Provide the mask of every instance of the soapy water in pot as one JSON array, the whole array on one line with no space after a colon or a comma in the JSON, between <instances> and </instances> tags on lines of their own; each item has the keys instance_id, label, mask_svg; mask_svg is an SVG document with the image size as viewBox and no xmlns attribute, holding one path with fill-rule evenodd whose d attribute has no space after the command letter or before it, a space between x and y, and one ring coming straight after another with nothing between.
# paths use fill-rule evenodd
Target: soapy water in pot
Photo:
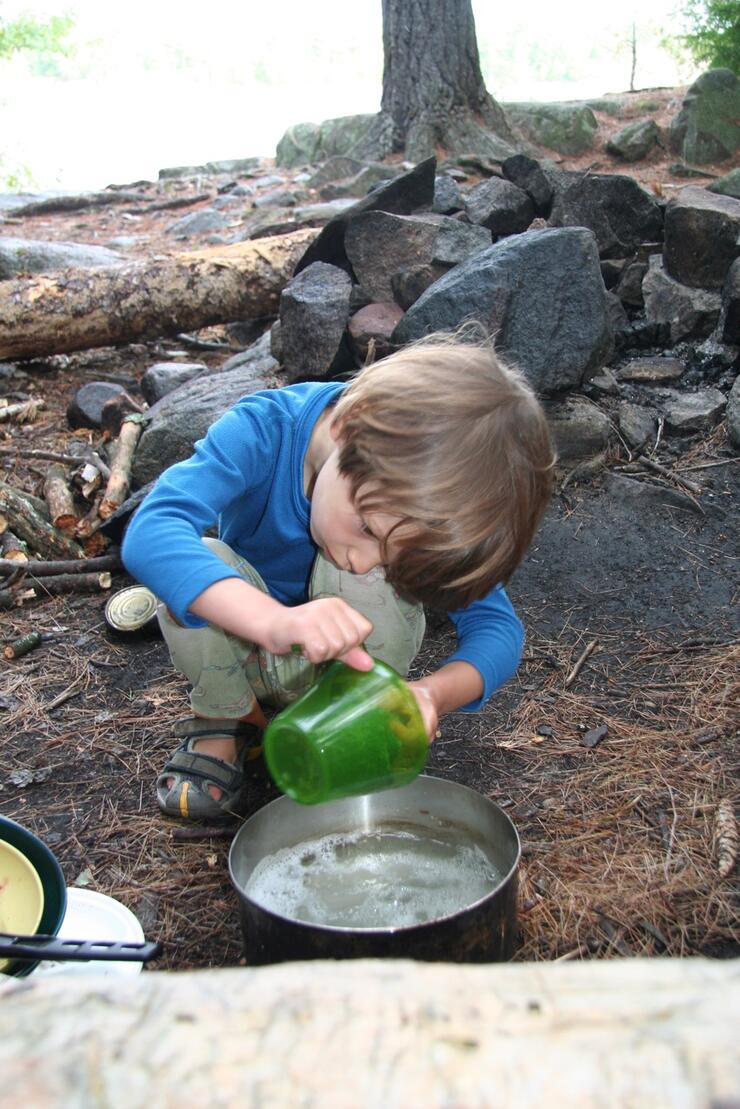
<instances>
[{"instance_id":1,"label":"soapy water in pot","mask_svg":"<svg viewBox=\"0 0 740 1109\"><path fill-rule=\"evenodd\" d=\"M286 917L308 923L356 929L413 926L454 914L488 895L500 884L502 877L481 848L457 829L414 831L382 828L367 832L327 834L278 851L260 860L244 886L245 895L262 907Z\"/></svg>"}]
</instances>

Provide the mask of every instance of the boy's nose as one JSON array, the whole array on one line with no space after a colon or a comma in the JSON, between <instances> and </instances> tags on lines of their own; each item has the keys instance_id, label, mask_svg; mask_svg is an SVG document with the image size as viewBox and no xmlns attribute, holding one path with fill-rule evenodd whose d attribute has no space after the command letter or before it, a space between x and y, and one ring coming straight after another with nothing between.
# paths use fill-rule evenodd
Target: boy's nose
<instances>
[{"instance_id":1,"label":"boy's nose","mask_svg":"<svg viewBox=\"0 0 740 1109\"><path fill-rule=\"evenodd\" d=\"M348 560L351 572L355 574L364 574L375 568L380 563L379 555L369 552L364 552L351 549L348 553Z\"/></svg>"}]
</instances>

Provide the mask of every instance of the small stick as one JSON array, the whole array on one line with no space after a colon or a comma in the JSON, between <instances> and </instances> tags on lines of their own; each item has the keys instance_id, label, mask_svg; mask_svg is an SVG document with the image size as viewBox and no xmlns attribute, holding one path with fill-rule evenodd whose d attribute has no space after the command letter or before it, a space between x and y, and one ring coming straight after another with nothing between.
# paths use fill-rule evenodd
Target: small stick
<instances>
[{"instance_id":1,"label":"small stick","mask_svg":"<svg viewBox=\"0 0 740 1109\"><path fill-rule=\"evenodd\" d=\"M0 454L14 455L22 458L39 459L46 460L74 465L78 465L83 460L78 456L41 449L0 447Z\"/></svg>"},{"instance_id":2,"label":"small stick","mask_svg":"<svg viewBox=\"0 0 740 1109\"><path fill-rule=\"evenodd\" d=\"M586 661L593 652L598 647L598 640L594 639L589 642L576 661L574 665L564 682L564 688L568 688L575 680Z\"/></svg>"},{"instance_id":3,"label":"small stick","mask_svg":"<svg viewBox=\"0 0 740 1109\"><path fill-rule=\"evenodd\" d=\"M0 535L0 554L3 560L11 562L16 569L20 565L27 564L29 560L26 546L13 532L6 528Z\"/></svg>"},{"instance_id":4,"label":"small stick","mask_svg":"<svg viewBox=\"0 0 740 1109\"><path fill-rule=\"evenodd\" d=\"M105 556L75 560L59 560L53 561L29 560L21 568L31 576L38 577L44 577L65 574L75 574L117 570L122 568L119 553L112 553ZM0 559L0 577L6 576L12 573L20 567L15 561Z\"/></svg>"},{"instance_id":5,"label":"small stick","mask_svg":"<svg viewBox=\"0 0 740 1109\"><path fill-rule=\"evenodd\" d=\"M61 463L53 463L47 471L43 489L45 499L49 508L51 523L66 535L73 536L79 517L75 507L72 493L68 483L66 471Z\"/></svg>"},{"instance_id":6,"label":"small stick","mask_svg":"<svg viewBox=\"0 0 740 1109\"><path fill-rule=\"evenodd\" d=\"M698 484L683 478L660 464L642 455L639 455L637 461L648 469L674 482L695 495L701 495L703 491L702 487Z\"/></svg>"},{"instance_id":7,"label":"small stick","mask_svg":"<svg viewBox=\"0 0 740 1109\"><path fill-rule=\"evenodd\" d=\"M131 479L131 472L135 450L143 429L142 419L126 418L122 423L118 441L118 447L111 468L111 472L105 492L99 508L99 515L102 520L107 520L123 503L128 493Z\"/></svg>"},{"instance_id":8,"label":"small stick","mask_svg":"<svg viewBox=\"0 0 740 1109\"><path fill-rule=\"evenodd\" d=\"M718 806L715 825L718 854L718 872L721 879L729 876L733 869L736 861L739 843L738 830L732 804L729 799L723 799Z\"/></svg>"},{"instance_id":9,"label":"small stick","mask_svg":"<svg viewBox=\"0 0 740 1109\"><path fill-rule=\"evenodd\" d=\"M90 508L86 514L78 523L75 530L77 538L84 541L89 539L97 530L101 526L102 522L99 513L100 506L104 495L102 489L96 496Z\"/></svg>"},{"instance_id":10,"label":"small stick","mask_svg":"<svg viewBox=\"0 0 740 1109\"><path fill-rule=\"evenodd\" d=\"M188 827L180 827L173 829L172 838L179 841L195 841L210 838L232 838L236 829L236 824L228 824L226 825L208 826L208 825Z\"/></svg>"},{"instance_id":11,"label":"small stick","mask_svg":"<svg viewBox=\"0 0 740 1109\"><path fill-rule=\"evenodd\" d=\"M5 647L3 652L5 659L17 659L37 648L42 642L42 637L41 633L34 631L14 641Z\"/></svg>"},{"instance_id":12,"label":"small stick","mask_svg":"<svg viewBox=\"0 0 740 1109\"><path fill-rule=\"evenodd\" d=\"M12 417L17 417L17 423L32 422L36 419L37 412L45 406L45 402L39 398L33 398L26 401L15 404L0 407L0 423L8 421Z\"/></svg>"}]
</instances>

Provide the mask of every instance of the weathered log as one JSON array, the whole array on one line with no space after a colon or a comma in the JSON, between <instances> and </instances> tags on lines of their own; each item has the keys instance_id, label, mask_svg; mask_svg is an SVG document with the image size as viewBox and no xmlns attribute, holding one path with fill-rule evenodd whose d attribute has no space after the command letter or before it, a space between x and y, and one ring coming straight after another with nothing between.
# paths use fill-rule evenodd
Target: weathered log
<instances>
[{"instance_id":1,"label":"weathered log","mask_svg":"<svg viewBox=\"0 0 740 1109\"><path fill-rule=\"evenodd\" d=\"M17 423L34 422L38 411L45 406L44 400L39 398L32 398L26 401L0 407L0 422L6 422L13 418Z\"/></svg>"},{"instance_id":2,"label":"weathered log","mask_svg":"<svg viewBox=\"0 0 740 1109\"><path fill-rule=\"evenodd\" d=\"M73 537L79 517L75 507L72 492L68 483L67 472L60 463L54 463L48 468L44 484L44 496L49 509L51 524L68 536Z\"/></svg>"},{"instance_id":3,"label":"weathered log","mask_svg":"<svg viewBox=\"0 0 740 1109\"><path fill-rule=\"evenodd\" d=\"M0 481L0 512L7 517L10 528L35 551L47 558L78 558L82 556L82 551L78 544L47 523L36 509L31 500Z\"/></svg>"},{"instance_id":4,"label":"weathered log","mask_svg":"<svg viewBox=\"0 0 740 1109\"><path fill-rule=\"evenodd\" d=\"M34 586L34 591L37 597L42 598L47 595L54 596L72 593L92 593L105 591L111 588L112 580L111 575L108 571L100 573L64 574L44 578L43 582Z\"/></svg>"},{"instance_id":5,"label":"weathered log","mask_svg":"<svg viewBox=\"0 0 740 1109\"><path fill-rule=\"evenodd\" d=\"M120 556L116 551L104 556L92 558L72 560L28 560L23 568L28 574L34 577L45 577L72 573L76 574L119 570L121 566ZM16 572L18 568L18 562L0 559L0 577L6 577Z\"/></svg>"},{"instance_id":6,"label":"weathered log","mask_svg":"<svg viewBox=\"0 0 740 1109\"><path fill-rule=\"evenodd\" d=\"M182 1105L184 1089L188 1104L210 1106L320 1106L327 1109L381 1109L507 1107L512 1109L685 1106L700 1109L735 1103L740 1082L737 1030L740 1019L740 960L638 959L580 963L467 966L383 960L295 963L259 968L177 973L146 973L134 978L44 977L10 980L0 991L0 1109L100 1106L115 1109L154 1105L167 1109Z\"/></svg>"},{"instance_id":7,"label":"weathered log","mask_svg":"<svg viewBox=\"0 0 740 1109\"><path fill-rule=\"evenodd\" d=\"M104 496L98 510L101 520L106 520L124 503L130 487L132 466L137 443L141 435L143 427L142 420L127 416L123 421Z\"/></svg>"},{"instance_id":8,"label":"weathered log","mask_svg":"<svg viewBox=\"0 0 740 1109\"><path fill-rule=\"evenodd\" d=\"M292 275L296 264L318 232L304 228L290 234L164 257L98 270L71 269L59 274L44 274L0 283L0 359L27 358L159 337L218 323L271 314L277 310L280 291Z\"/></svg>"}]
</instances>

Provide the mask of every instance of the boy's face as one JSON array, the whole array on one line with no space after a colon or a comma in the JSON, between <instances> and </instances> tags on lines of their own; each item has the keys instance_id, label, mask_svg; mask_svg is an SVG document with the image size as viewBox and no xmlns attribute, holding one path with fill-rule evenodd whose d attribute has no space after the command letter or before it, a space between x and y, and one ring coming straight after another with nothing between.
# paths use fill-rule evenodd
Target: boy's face
<instances>
[{"instance_id":1,"label":"boy's face","mask_svg":"<svg viewBox=\"0 0 740 1109\"><path fill-rule=\"evenodd\" d=\"M354 503L349 480L340 474L338 468L338 450L334 449L317 474L311 498L310 517L310 529L313 540L330 560L341 569L357 574L364 574L382 564L381 544L399 518L383 513L373 513L360 516Z\"/></svg>"}]
</instances>

